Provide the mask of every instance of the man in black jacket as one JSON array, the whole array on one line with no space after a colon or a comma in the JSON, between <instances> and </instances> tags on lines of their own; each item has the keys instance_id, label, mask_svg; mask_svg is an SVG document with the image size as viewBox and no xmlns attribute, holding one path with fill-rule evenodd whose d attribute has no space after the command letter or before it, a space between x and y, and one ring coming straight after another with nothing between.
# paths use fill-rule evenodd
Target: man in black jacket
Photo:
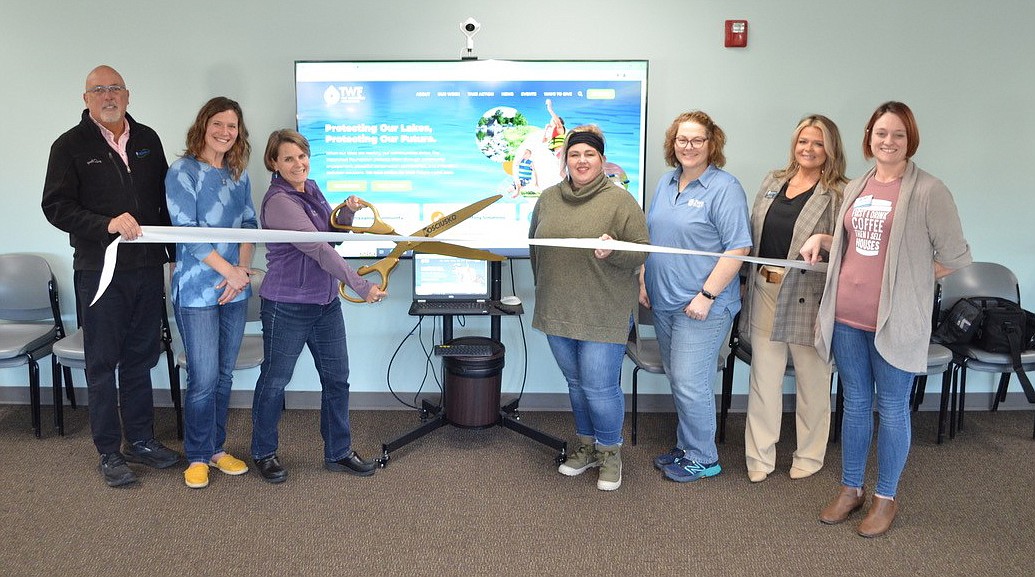
<instances>
[{"instance_id":1,"label":"man in black jacket","mask_svg":"<svg viewBox=\"0 0 1035 577\"><path fill-rule=\"evenodd\" d=\"M154 439L151 369L158 362L164 287L163 267L175 253L163 244L128 244L120 246L113 281L103 296L93 307L88 305L98 288L105 247L118 235L130 240L141 236L141 225L170 225L165 202L164 180L168 167L160 139L152 129L134 121L126 112L130 94L122 77L111 67L99 66L88 74L83 97L86 105L80 123L59 137L52 145L41 204L48 221L68 234L74 251L73 266L83 331L90 421L94 442L100 454L100 470L107 484L114 487L137 481L126 461L162 468L173 466L180 456ZM114 376L118 369L118 388Z\"/></svg>"}]
</instances>

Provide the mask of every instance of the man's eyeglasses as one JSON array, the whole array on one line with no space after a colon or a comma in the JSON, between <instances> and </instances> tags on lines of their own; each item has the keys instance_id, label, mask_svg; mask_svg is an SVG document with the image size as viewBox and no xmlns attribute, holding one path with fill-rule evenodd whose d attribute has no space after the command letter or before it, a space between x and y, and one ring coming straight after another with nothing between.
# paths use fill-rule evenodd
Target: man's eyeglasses
<instances>
[{"instance_id":1,"label":"man's eyeglasses","mask_svg":"<svg viewBox=\"0 0 1035 577\"><path fill-rule=\"evenodd\" d=\"M100 85L94 86L86 90L87 93L95 95L101 95L107 93L118 95L122 93L126 90L126 86L114 84L116 85Z\"/></svg>"},{"instance_id":2,"label":"man's eyeglasses","mask_svg":"<svg viewBox=\"0 0 1035 577\"><path fill-rule=\"evenodd\" d=\"M708 140L708 138L700 137L689 139L682 137L678 137L674 140L677 147L681 148L700 149Z\"/></svg>"}]
</instances>

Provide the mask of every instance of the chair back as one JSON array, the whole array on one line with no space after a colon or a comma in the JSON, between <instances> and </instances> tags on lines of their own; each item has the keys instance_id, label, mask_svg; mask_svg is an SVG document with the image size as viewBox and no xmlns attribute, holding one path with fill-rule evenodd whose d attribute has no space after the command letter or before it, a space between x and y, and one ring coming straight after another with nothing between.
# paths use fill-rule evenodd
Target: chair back
<instances>
[{"instance_id":1,"label":"chair back","mask_svg":"<svg viewBox=\"0 0 1035 577\"><path fill-rule=\"evenodd\" d=\"M261 320L260 311L261 313L261 298L259 295L260 289L265 277L266 271L261 269L253 269L254 272L251 276L251 294L248 301L246 322L253 322Z\"/></svg>"},{"instance_id":2,"label":"chair back","mask_svg":"<svg viewBox=\"0 0 1035 577\"><path fill-rule=\"evenodd\" d=\"M1010 269L1000 264L988 262L975 262L970 265L962 268L943 278L939 282L941 292L940 308L943 313L948 311L961 298L981 296L986 297L998 297L1019 303L1020 298L1017 278Z\"/></svg>"},{"instance_id":3,"label":"chair back","mask_svg":"<svg viewBox=\"0 0 1035 577\"><path fill-rule=\"evenodd\" d=\"M0 254L0 318L15 321L33 321L51 319L54 314L51 296L55 291L53 273L46 259L37 255L18 253Z\"/></svg>"}]
</instances>

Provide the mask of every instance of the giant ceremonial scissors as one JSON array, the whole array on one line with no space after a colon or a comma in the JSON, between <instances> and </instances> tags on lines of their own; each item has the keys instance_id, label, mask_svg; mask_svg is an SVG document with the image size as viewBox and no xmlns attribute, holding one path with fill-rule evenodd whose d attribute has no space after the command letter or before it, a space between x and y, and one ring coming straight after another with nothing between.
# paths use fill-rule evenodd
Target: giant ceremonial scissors
<instances>
[{"instance_id":1,"label":"giant ceremonial scissors","mask_svg":"<svg viewBox=\"0 0 1035 577\"><path fill-rule=\"evenodd\" d=\"M507 258L488 251L437 241L399 241L389 254L374 264L361 267L356 271L362 276L377 271L381 277L380 289L387 289L390 274L397 265L401 256L406 252L413 250L462 258L495 261L503 261ZM500 199L503 195L496 195L481 200L434 221L409 235L413 237L433 237L459 224L488 206ZM383 221L375 206L365 201L359 200L360 204L371 209L375 220L371 225L363 227L341 225L337 223L338 212L346 206L343 202L333 209L330 219L331 226L336 229L358 233L365 233L385 235L399 235L392 226ZM342 297L350 302L361 303L366 301L362 298L354 297L348 294L344 283L340 283L339 292Z\"/></svg>"}]
</instances>

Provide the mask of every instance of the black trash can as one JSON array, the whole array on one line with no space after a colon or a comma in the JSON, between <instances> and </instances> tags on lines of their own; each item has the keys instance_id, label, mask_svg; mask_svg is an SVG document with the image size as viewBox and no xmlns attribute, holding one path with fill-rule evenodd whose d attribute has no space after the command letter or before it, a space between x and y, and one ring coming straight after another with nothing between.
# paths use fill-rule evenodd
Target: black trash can
<instances>
[{"instance_id":1,"label":"black trash can","mask_svg":"<svg viewBox=\"0 0 1035 577\"><path fill-rule=\"evenodd\" d=\"M502 373L505 361L505 349L502 343L486 337L469 336L456 338L444 344L453 345L489 345L491 353L489 356L469 356L443 357L445 388L444 401L446 416L451 423L457 426L467 428L485 428L496 424L499 419Z\"/></svg>"}]
</instances>

